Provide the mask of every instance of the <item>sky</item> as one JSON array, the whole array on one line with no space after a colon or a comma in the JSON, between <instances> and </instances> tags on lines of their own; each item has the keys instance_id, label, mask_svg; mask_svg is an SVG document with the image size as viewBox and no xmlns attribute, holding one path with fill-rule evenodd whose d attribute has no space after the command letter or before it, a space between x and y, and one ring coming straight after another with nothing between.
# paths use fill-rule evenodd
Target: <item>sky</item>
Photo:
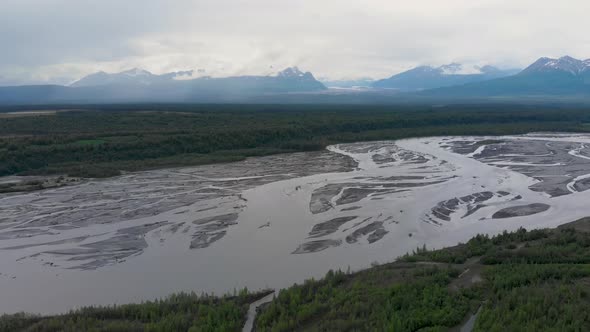
<instances>
[{"instance_id":1,"label":"sky","mask_svg":"<svg viewBox=\"0 0 590 332\"><path fill-rule=\"evenodd\" d=\"M116 72L137 67L159 74L179 70L200 70L206 75L219 77L248 74L267 75L289 66L296 66L322 79L384 78L419 65L439 65L455 62L471 65L491 64L503 68L522 68L543 56L556 57L568 55L581 59L590 58L590 0L547 1L541 0L229 0L0 0L0 85L49 83L66 84L95 71Z\"/></svg>"}]
</instances>

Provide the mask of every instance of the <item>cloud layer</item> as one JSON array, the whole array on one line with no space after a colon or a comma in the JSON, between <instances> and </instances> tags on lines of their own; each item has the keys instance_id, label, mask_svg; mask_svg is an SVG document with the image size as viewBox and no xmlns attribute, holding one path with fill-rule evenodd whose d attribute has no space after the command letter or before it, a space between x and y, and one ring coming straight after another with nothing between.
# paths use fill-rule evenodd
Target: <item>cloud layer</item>
<instances>
[{"instance_id":1,"label":"cloud layer","mask_svg":"<svg viewBox=\"0 0 590 332\"><path fill-rule=\"evenodd\" d=\"M438 65L455 61L470 64L494 64L504 67L522 67L542 56L560 56L566 54L581 58L590 58L590 25L587 20L590 4L588 0L571 0L564 2L537 0L416 0L412 1L390 0L291 0L287 1L267 0L125 0L1 0L0 5L0 84L45 82L64 83L97 70L117 71L133 67L141 67L156 73L190 69L203 69L208 75L221 76L245 74L266 74L288 66L297 65L322 77L337 79L363 77L385 77L417 65L426 64Z\"/></svg>"}]
</instances>

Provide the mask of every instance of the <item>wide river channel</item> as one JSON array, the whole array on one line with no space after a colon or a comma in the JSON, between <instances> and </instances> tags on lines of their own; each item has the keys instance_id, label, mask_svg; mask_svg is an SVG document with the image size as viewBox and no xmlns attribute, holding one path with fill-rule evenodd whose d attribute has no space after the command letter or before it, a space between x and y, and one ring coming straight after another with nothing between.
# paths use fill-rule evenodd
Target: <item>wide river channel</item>
<instances>
[{"instance_id":1,"label":"wide river channel","mask_svg":"<svg viewBox=\"0 0 590 332\"><path fill-rule=\"evenodd\" d=\"M0 194L0 312L56 313L87 305L128 303L159 298L175 292L188 291L222 294L245 287L251 290L286 287L312 277L322 277L329 269L356 270L391 261L417 247L438 248L464 242L478 233L496 234L508 229L552 227L590 215L590 135L552 133L504 137L440 137L334 145L323 151L250 158L242 162L131 173L109 179L89 180L59 188L23 193Z\"/></svg>"}]
</instances>

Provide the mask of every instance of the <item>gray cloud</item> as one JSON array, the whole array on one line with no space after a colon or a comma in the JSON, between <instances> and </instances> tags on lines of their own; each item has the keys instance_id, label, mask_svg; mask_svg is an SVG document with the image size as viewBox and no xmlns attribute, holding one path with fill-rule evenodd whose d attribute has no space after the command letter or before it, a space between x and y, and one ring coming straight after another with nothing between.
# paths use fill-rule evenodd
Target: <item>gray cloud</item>
<instances>
[{"instance_id":1,"label":"gray cloud","mask_svg":"<svg viewBox=\"0 0 590 332\"><path fill-rule=\"evenodd\" d=\"M293 0L287 1L265 0L177 0L173 1L155 0L1 0L0 5L0 74L4 81L49 82L63 82L98 70L115 71L132 67L142 67L157 73L175 70L204 68L208 74L219 76L239 74L266 74L274 68L297 65L320 76L333 78L384 77L420 64L438 65L455 61L471 64L495 64L506 67L523 66L542 56L558 56L566 54L581 58L590 58L590 37L587 20L590 4L587 0L572 0L565 2L534 0L416 0L412 1L390 0Z\"/></svg>"}]
</instances>

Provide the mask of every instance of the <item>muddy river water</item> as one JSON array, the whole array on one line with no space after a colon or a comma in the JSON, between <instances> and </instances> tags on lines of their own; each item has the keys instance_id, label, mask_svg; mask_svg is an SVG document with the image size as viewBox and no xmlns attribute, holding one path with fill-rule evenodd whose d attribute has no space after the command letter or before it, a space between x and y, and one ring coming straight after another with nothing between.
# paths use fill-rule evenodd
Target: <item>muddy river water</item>
<instances>
[{"instance_id":1,"label":"muddy river water","mask_svg":"<svg viewBox=\"0 0 590 332\"><path fill-rule=\"evenodd\" d=\"M573 134L531 134L511 137L442 137L334 145L325 151L252 158L235 163L131 173L105 180L89 180L69 186L35 192L0 194L0 312L10 313L20 311L48 313L61 312L84 305L125 303L157 298L181 291L225 293L244 287L253 289L285 287L311 277L320 277L330 269L356 270L369 267L374 262L385 263L418 247L438 248L456 244L480 233L493 234L523 226L527 228L551 227L590 215L590 136Z\"/></svg>"}]
</instances>

